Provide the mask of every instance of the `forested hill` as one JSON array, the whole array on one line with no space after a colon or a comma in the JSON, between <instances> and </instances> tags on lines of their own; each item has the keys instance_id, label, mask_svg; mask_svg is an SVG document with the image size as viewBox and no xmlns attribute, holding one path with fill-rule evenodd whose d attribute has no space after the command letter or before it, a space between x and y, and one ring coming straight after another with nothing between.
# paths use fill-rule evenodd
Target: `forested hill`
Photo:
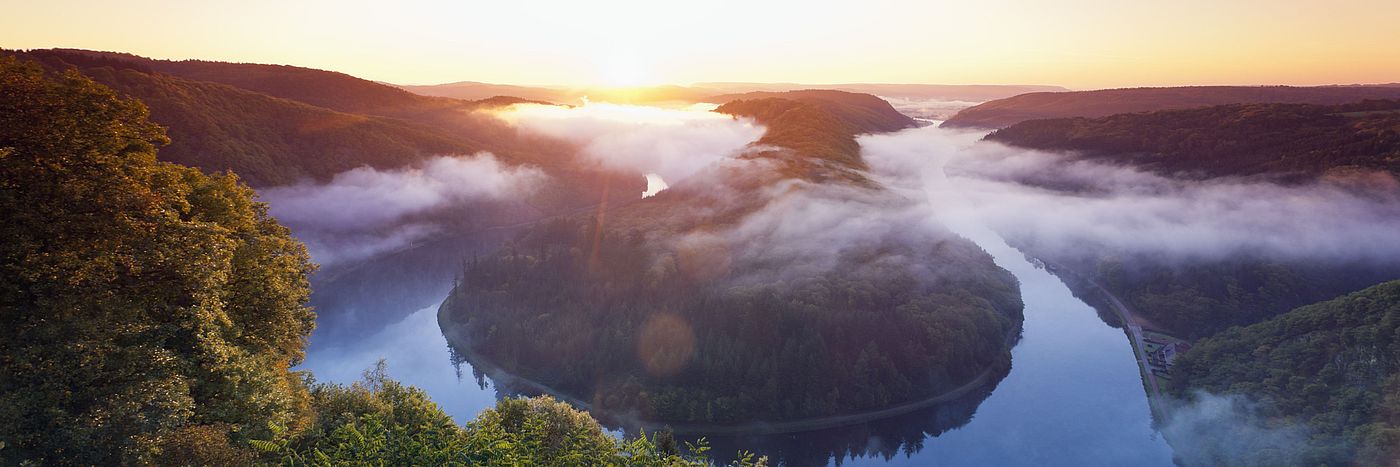
<instances>
[{"instance_id":1,"label":"forested hill","mask_svg":"<svg viewBox=\"0 0 1400 467\"><path fill-rule=\"evenodd\" d=\"M1266 174L1286 178L1311 178L1356 169L1400 175L1400 100L1376 100L1340 105L1280 104L1240 104L1191 109L1115 115L1107 117L1031 120L991 133L986 139L1023 147L1048 150L1073 150L1086 157L1126 163L1159 173L1199 178Z\"/></svg>"},{"instance_id":2,"label":"forested hill","mask_svg":"<svg viewBox=\"0 0 1400 467\"><path fill-rule=\"evenodd\" d=\"M1301 307L1275 318L1250 326L1233 328L1199 342L1175 366L1172 391L1185 398L1198 389L1217 394L1243 394L1266 405L1270 424L1303 426L1312 431L1299 459L1261 459L1265 464L1282 461L1299 465L1393 465L1400 457L1400 281L1386 283L1328 301Z\"/></svg>"},{"instance_id":3,"label":"forested hill","mask_svg":"<svg viewBox=\"0 0 1400 467\"><path fill-rule=\"evenodd\" d=\"M151 110L151 120L168 128L174 141L159 152L162 159L211 171L232 170L253 185L274 185L290 183L305 178L327 178L342 171L364 165L380 168L402 166L433 154L468 153L487 149L488 144L426 124L406 120L348 113L213 82L193 80L153 71L156 62L118 54L97 55L68 51L35 51L16 53L20 58L36 60L55 72L72 66L99 82L145 103Z\"/></svg>"},{"instance_id":4,"label":"forested hill","mask_svg":"<svg viewBox=\"0 0 1400 467\"><path fill-rule=\"evenodd\" d=\"M222 62L199 60L158 60L125 53L66 49L28 51L30 55L37 57L55 57L82 68L97 66L125 67L149 73L161 73L197 81L220 83L275 97L283 98L343 112L385 116L410 117L442 109L464 109L463 100L418 95L396 87L358 78L344 73L285 65Z\"/></svg>"},{"instance_id":5,"label":"forested hill","mask_svg":"<svg viewBox=\"0 0 1400 467\"><path fill-rule=\"evenodd\" d=\"M123 93L138 98L150 107L153 120L167 126L174 141L158 153L163 160L211 171L232 170L255 186L290 184L302 179L326 179L335 174L361 166L384 168L406 165L434 154L468 154L485 149L484 144L447 134L433 128L393 119L344 113L213 83L194 81L167 75L103 67L83 69L84 74Z\"/></svg>"},{"instance_id":6,"label":"forested hill","mask_svg":"<svg viewBox=\"0 0 1400 467\"><path fill-rule=\"evenodd\" d=\"M1400 85L1377 85L1373 86L1336 86L1302 87L1272 86L1265 87L1221 86L1138 88L1062 92L1036 92L990 101L962 110L944 123L943 127L1004 128L1022 121L1053 118L1083 117L1092 118L1125 113L1178 109L1230 104L1263 103L1293 103L1327 105L1345 104L1366 99L1400 99Z\"/></svg>"},{"instance_id":7,"label":"forested hill","mask_svg":"<svg viewBox=\"0 0 1400 467\"><path fill-rule=\"evenodd\" d=\"M749 101L767 99L781 99L799 102L819 108L850 127L850 131L859 134L889 132L916 126L916 122L911 118L900 113L887 102L871 94L831 90L797 90L784 92L755 92L714 96L709 99L715 102L733 104L733 101ZM722 106L719 111L733 114L742 113L741 107L731 107L733 111L726 112Z\"/></svg>"},{"instance_id":8,"label":"forested hill","mask_svg":"<svg viewBox=\"0 0 1400 467\"><path fill-rule=\"evenodd\" d=\"M388 168L411 164L432 155L461 154L489 151L507 163L532 163L560 174L575 191L589 191L587 179L596 181L596 176L573 177L572 150L561 143L537 138L523 138L504 122L471 111L477 108L498 107L503 98L476 102L418 96L405 91L337 73L283 66L159 61L124 54L61 50L3 51L41 63L53 73L72 67L125 95L139 99L150 107L152 121L167 127L174 141L159 152L162 159L214 172L232 170L254 186L287 184L305 178L326 179L337 173L360 166Z\"/></svg>"},{"instance_id":9,"label":"forested hill","mask_svg":"<svg viewBox=\"0 0 1400 467\"><path fill-rule=\"evenodd\" d=\"M527 228L500 252L471 260L438 317L448 339L468 360L530 379L610 414L635 414L647 420L694 424L740 424L763 420L795 420L887 408L972 385L994 384L1010 365L1009 342L1020 328L1022 306L1014 278L974 244L939 227L849 229L867 222L889 226L914 203L863 179L856 134L903 128L908 118L888 116L886 103L870 95L825 91L753 96L726 104L717 111L753 118L766 127L766 135L743 156L721 162L651 197L612 211ZM822 226L823 219L846 219L838 225Z\"/></svg>"},{"instance_id":10,"label":"forested hill","mask_svg":"<svg viewBox=\"0 0 1400 467\"><path fill-rule=\"evenodd\" d=\"M750 118L766 126L766 132L756 145L782 149L753 151L748 157L760 157L780 163L778 171L782 176L812 180L840 179L855 182L866 182L862 171L866 169L856 137L861 134L888 132L916 126L912 119L898 112L888 103L874 95L826 90L803 90L784 92L756 92L719 98L730 99L715 112Z\"/></svg>"},{"instance_id":11,"label":"forested hill","mask_svg":"<svg viewBox=\"0 0 1400 467\"><path fill-rule=\"evenodd\" d=\"M599 173L592 165L577 163L576 150L563 142L522 135L503 121L476 110L496 108L519 100L502 96L475 102L422 96L339 73L286 66L192 61L177 62L153 60L126 54L68 50L0 51L43 64L53 74L72 67L121 94L142 100L150 109L152 121L168 128L173 141L159 152L161 159L214 172L231 170L253 186L283 185L305 179L325 180L345 170L365 166L383 169L410 165L434 155L465 155L487 150L505 163L538 165L556 180L531 203L547 211L566 210L596 202L606 186L623 193L643 190L642 174Z\"/></svg>"}]
</instances>

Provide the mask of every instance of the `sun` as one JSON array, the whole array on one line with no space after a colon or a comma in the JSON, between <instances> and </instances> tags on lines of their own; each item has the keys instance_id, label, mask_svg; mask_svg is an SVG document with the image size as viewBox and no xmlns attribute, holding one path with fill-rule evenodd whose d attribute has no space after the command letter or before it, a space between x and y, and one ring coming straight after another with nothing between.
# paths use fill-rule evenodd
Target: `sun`
<instances>
[{"instance_id":1,"label":"sun","mask_svg":"<svg viewBox=\"0 0 1400 467\"><path fill-rule=\"evenodd\" d=\"M602 84L611 87L617 87L622 88L644 86L654 82L654 78L648 65L638 54L631 52L617 52L600 61Z\"/></svg>"}]
</instances>

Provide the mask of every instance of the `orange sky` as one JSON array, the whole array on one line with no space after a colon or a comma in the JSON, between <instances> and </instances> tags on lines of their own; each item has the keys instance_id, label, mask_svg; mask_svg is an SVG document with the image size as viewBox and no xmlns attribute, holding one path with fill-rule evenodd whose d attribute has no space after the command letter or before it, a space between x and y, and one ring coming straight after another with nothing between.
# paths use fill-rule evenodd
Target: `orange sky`
<instances>
[{"instance_id":1,"label":"orange sky","mask_svg":"<svg viewBox=\"0 0 1400 467\"><path fill-rule=\"evenodd\" d=\"M821 83L850 82L1056 84L1074 88L1199 84L1317 84L1400 82L1400 1L1176 0L1171 2L986 0L982 1L728 1L680 2L659 0L577 1L486 0L371 2L318 0L168 1L7 0L5 28L0 28L0 48L69 47L121 51L159 58L187 58L289 64L341 71L361 77L404 84L427 84L466 80L500 83L590 85L751 81Z\"/></svg>"}]
</instances>

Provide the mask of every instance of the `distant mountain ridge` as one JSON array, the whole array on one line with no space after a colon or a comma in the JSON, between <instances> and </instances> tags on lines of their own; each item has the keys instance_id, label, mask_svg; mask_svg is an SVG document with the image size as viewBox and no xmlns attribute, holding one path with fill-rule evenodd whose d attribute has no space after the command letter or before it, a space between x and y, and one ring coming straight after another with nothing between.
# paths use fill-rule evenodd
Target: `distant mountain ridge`
<instances>
[{"instance_id":1,"label":"distant mountain ridge","mask_svg":"<svg viewBox=\"0 0 1400 467\"><path fill-rule=\"evenodd\" d=\"M733 92L782 91L822 89L871 94L888 97L973 101L977 102L1004 98L1032 92L1060 92L1069 90L1060 86L1038 85L962 85L928 84L864 83L825 84L724 82L713 82L709 83L697 83L693 86Z\"/></svg>"},{"instance_id":2,"label":"distant mountain ridge","mask_svg":"<svg viewBox=\"0 0 1400 467\"><path fill-rule=\"evenodd\" d=\"M471 81L461 81L432 85L403 85L384 83L419 95L471 100L479 100L499 96L510 96L525 99L564 103L568 99L565 90L548 87L539 87L486 83Z\"/></svg>"},{"instance_id":3,"label":"distant mountain ridge","mask_svg":"<svg viewBox=\"0 0 1400 467\"><path fill-rule=\"evenodd\" d=\"M598 101L633 103L676 101L726 103L719 96L756 92L779 92L803 90L832 90L900 98L979 102L1033 92L1067 91L1063 87L1036 85L959 85L859 83L837 84L764 83L728 82L698 83L688 86L645 86L633 89L579 88L548 86L523 86L462 81L435 85L394 85L402 89L422 95L477 100L498 96L509 96L560 103L574 103L584 97Z\"/></svg>"},{"instance_id":4,"label":"distant mountain ridge","mask_svg":"<svg viewBox=\"0 0 1400 467\"><path fill-rule=\"evenodd\" d=\"M1347 176L1347 171L1377 171L1400 177L1400 100L1373 100L1341 105L1281 104L1237 104L1191 109L1122 114L1098 118L1066 118L1024 121L989 134L986 139L1033 149L1074 151L1081 157L1121 163L1167 175L1201 178L1260 175L1283 179L1314 179L1324 176Z\"/></svg>"},{"instance_id":5,"label":"distant mountain ridge","mask_svg":"<svg viewBox=\"0 0 1400 467\"><path fill-rule=\"evenodd\" d=\"M1004 128L1023 121L1052 118L1085 117L1091 118L1126 113L1182 109L1228 104L1277 103L1332 105L1351 103L1367 99L1400 99L1400 87L1392 85L1349 85L1343 86L1294 87L1286 86L1212 86L1132 88L1061 92L1036 92L990 101L962 110L941 125L950 128L980 128L991 129Z\"/></svg>"}]
</instances>

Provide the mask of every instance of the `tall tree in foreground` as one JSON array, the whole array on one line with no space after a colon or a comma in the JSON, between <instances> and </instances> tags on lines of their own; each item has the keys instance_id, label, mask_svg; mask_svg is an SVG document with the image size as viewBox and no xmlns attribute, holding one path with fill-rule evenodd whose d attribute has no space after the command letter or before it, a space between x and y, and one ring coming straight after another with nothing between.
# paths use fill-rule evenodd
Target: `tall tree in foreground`
<instances>
[{"instance_id":1,"label":"tall tree in foreground","mask_svg":"<svg viewBox=\"0 0 1400 467\"><path fill-rule=\"evenodd\" d=\"M0 452L0 463L13 464L25 459L49 463L101 464L163 461L156 456L198 451L206 461L223 458L233 464L247 454L240 440L292 435L311 423L310 398L301 377L288 369L302 358L305 339L314 325L314 315L305 304L309 294L307 276L313 267L305 251L232 174L208 176L196 170L156 161L156 147L167 142L162 128L147 121L147 109L73 72L50 76L36 66L0 56L0 218L0 329Z\"/></svg>"}]
</instances>

